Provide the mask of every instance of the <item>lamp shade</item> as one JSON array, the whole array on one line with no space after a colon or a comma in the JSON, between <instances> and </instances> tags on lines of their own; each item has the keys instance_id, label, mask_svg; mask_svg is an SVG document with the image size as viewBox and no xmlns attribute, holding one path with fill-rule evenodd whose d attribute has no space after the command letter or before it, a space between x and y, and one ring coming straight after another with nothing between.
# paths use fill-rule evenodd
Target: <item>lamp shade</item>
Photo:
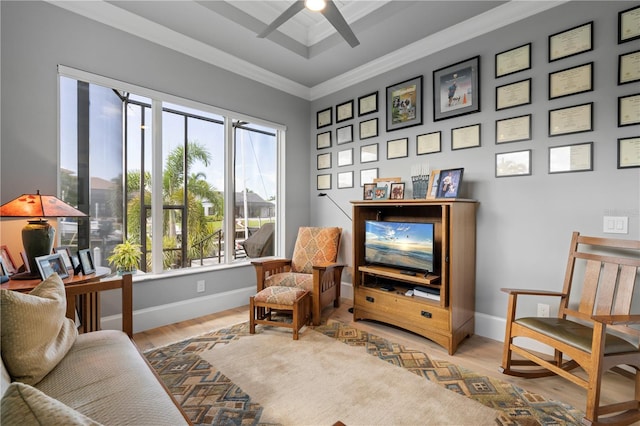
<instances>
[{"instance_id":1,"label":"lamp shade","mask_svg":"<svg viewBox=\"0 0 640 426\"><path fill-rule=\"evenodd\" d=\"M87 215L54 196L46 195L41 195L38 190L36 194L24 194L0 206L0 217L83 217Z\"/></svg>"}]
</instances>

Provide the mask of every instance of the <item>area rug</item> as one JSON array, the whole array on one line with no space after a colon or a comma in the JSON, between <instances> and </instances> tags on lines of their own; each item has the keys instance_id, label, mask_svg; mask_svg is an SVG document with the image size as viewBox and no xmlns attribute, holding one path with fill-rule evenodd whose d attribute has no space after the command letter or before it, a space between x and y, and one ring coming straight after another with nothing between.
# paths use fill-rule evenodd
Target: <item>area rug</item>
<instances>
[{"instance_id":1,"label":"area rug","mask_svg":"<svg viewBox=\"0 0 640 426\"><path fill-rule=\"evenodd\" d=\"M308 328L295 342L289 330L270 328L259 334L243 338L227 345L219 345L199 355L263 405L261 422L291 425L331 425L339 421L349 425L495 425L497 412L479 403L445 389L408 371L369 355L360 347L349 346Z\"/></svg>"},{"instance_id":2,"label":"area rug","mask_svg":"<svg viewBox=\"0 0 640 426\"><path fill-rule=\"evenodd\" d=\"M316 327L315 331L349 345L361 348L370 354L409 371L491 408L498 410L498 416L495 422L499 425L577 425L584 414L572 407L546 398L493 378L479 375L445 361L432 360L429 356L362 331L353 326L330 320L327 324ZM265 407L221 373L217 367L204 360L201 355L220 345L226 345L249 336L247 323L242 323L146 352L145 355L195 424L259 425L266 422L262 417ZM265 331L272 333L274 329L258 327L258 334ZM304 337L313 330L307 328L303 333ZM328 418L326 424L333 424Z\"/></svg>"}]
</instances>

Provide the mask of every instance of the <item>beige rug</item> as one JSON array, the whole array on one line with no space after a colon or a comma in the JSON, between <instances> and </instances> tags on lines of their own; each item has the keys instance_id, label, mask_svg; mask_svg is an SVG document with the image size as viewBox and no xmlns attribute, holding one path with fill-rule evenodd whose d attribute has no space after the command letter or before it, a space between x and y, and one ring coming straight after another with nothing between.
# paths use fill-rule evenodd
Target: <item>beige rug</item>
<instances>
[{"instance_id":1,"label":"beige rug","mask_svg":"<svg viewBox=\"0 0 640 426\"><path fill-rule=\"evenodd\" d=\"M289 425L331 425L337 421L350 425L496 425L496 411L470 399L447 390L412 373L367 354L364 348L346 345L311 329L305 329L297 342L292 340L290 330L266 328L260 334L250 335L224 345L217 345L199 355L237 385L255 401L265 408L259 422Z\"/></svg>"}]
</instances>

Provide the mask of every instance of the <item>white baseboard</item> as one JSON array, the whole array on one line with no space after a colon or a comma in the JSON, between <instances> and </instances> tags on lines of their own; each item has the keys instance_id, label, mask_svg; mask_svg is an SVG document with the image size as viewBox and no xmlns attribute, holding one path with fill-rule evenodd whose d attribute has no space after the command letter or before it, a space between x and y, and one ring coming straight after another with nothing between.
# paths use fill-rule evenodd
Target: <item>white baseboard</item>
<instances>
[{"instance_id":1,"label":"white baseboard","mask_svg":"<svg viewBox=\"0 0 640 426\"><path fill-rule=\"evenodd\" d=\"M133 313L133 328L134 333L203 316L248 304L249 297L255 294L255 287L248 287L227 292L185 300L168 304L137 310ZM104 329L121 329L122 325L122 316L119 314L101 318L101 327Z\"/></svg>"}]
</instances>

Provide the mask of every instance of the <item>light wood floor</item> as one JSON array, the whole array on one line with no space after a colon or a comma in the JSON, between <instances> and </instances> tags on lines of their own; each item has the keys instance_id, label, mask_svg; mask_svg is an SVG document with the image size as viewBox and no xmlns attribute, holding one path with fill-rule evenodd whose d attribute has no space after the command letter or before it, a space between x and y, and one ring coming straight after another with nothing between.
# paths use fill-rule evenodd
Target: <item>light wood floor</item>
<instances>
[{"instance_id":1,"label":"light wood floor","mask_svg":"<svg viewBox=\"0 0 640 426\"><path fill-rule=\"evenodd\" d=\"M477 373L498 378L535 393L567 403L583 411L585 410L585 390L560 377L551 377L536 379L524 379L501 374L498 370L501 360L503 346L501 342L475 335L463 341L454 356L449 356L445 349L427 339L412 333L394 327L371 321L359 321L354 323L352 314L347 311L352 305L351 300L344 300L340 308L326 308L323 312L323 318L329 318L353 325L363 330L428 354L435 359L446 360L469 369ZM143 351L168 344L241 322L249 320L249 305L166 326L134 334L134 340L138 347ZM601 403L629 400L633 395L633 382L628 378L609 372L605 378L601 395Z\"/></svg>"}]
</instances>

